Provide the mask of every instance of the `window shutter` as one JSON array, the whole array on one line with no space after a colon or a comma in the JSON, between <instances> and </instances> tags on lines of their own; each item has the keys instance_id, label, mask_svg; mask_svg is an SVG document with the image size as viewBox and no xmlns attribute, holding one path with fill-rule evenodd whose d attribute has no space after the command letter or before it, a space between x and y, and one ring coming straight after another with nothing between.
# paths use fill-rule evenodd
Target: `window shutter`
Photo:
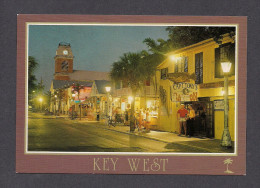
<instances>
[{"instance_id":1,"label":"window shutter","mask_svg":"<svg viewBox=\"0 0 260 188\"><path fill-rule=\"evenodd\" d=\"M215 78L219 78L224 77L220 74L222 73L221 69L220 60L220 48L215 48Z\"/></svg>"},{"instance_id":2,"label":"window shutter","mask_svg":"<svg viewBox=\"0 0 260 188\"><path fill-rule=\"evenodd\" d=\"M199 65L200 61L199 58L199 54L195 54L195 72L196 78L195 83L197 84L201 83L200 82L199 78L200 80L199 76L200 72L199 73L200 69L199 71Z\"/></svg>"},{"instance_id":3,"label":"window shutter","mask_svg":"<svg viewBox=\"0 0 260 188\"><path fill-rule=\"evenodd\" d=\"M175 67L175 73L179 72L178 71L178 64L179 64L178 60L176 60Z\"/></svg>"},{"instance_id":4,"label":"window shutter","mask_svg":"<svg viewBox=\"0 0 260 188\"><path fill-rule=\"evenodd\" d=\"M200 61L199 59L200 63L200 67L199 65L200 73L200 83L203 83L203 52L201 52L200 55Z\"/></svg>"},{"instance_id":5,"label":"window shutter","mask_svg":"<svg viewBox=\"0 0 260 188\"><path fill-rule=\"evenodd\" d=\"M185 57L184 62L184 72L188 72L188 57Z\"/></svg>"}]
</instances>

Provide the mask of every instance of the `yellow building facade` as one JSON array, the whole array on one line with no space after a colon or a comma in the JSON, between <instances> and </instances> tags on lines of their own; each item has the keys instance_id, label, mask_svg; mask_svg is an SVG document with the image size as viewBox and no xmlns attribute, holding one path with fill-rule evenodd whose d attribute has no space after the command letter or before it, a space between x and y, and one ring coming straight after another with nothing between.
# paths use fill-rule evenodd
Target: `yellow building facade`
<instances>
[{"instance_id":1,"label":"yellow building facade","mask_svg":"<svg viewBox=\"0 0 260 188\"><path fill-rule=\"evenodd\" d=\"M177 112L181 105L179 104L192 105L196 113L196 129L197 133L210 138L221 139L224 127L224 80L220 62L227 61L232 62L232 65L229 77L229 114L228 121L229 129L232 141L235 139L235 42L234 38L224 34L221 45L210 39L191 45L167 54L167 59L158 66L157 76L160 89L159 93L160 99L158 122L157 129L163 131L178 132L179 128L179 123L177 120ZM201 118L203 113L206 113L206 117Z\"/></svg>"}]
</instances>

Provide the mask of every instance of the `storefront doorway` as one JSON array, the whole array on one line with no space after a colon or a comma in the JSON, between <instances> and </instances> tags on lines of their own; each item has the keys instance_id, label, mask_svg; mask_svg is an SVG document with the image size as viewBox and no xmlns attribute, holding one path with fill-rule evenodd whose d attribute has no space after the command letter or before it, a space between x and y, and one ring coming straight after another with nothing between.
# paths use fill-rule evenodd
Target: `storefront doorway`
<instances>
[{"instance_id":1,"label":"storefront doorway","mask_svg":"<svg viewBox=\"0 0 260 188\"><path fill-rule=\"evenodd\" d=\"M187 109L188 109L188 105L191 104L196 113L196 117L194 121L193 132L193 136L197 137L201 137L214 138L214 109L213 101L209 101L211 100L208 98L198 98L199 101L197 101L185 102L186 108Z\"/></svg>"}]
</instances>

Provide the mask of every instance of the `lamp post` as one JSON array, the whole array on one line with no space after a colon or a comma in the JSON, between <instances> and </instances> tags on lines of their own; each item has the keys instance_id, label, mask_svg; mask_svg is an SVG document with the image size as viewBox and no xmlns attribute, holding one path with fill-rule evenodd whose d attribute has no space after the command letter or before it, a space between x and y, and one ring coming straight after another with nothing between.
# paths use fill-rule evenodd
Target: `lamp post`
<instances>
[{"instance_id":1,"label":"lamp post","mask_svg":"<svg viewBox=\"0 0 260 188\"><path fill-rule=\"evenodd\" d=\"M221 65L224 75L224 128L222 136L221 145L223 147L232 147L231 140L231 138L228 125L228 110L229 112L228 105L228 75L230 71L232 63L230 62L222 62Z\"/></svg>"},{"instance_id":2,"label":"lamp post","mask_svg":"<svg viewBox=\"0 0 260 188\"><path fill-rule=\"evenodd\" d=\"M107 93L107 106L106 115L108 118L109 114L109 105L110 107L109 102L109 94L111 90L111 87L110 86L106 86L105 89Z\"/></svg>"},{"instance_id":3,"label":"lamp post","mask_svg":"<svg viewBox=\"0 0 260 188\"><path fill-rule=\"evenodd\" d=\"M56 107L57 99L57 95L53 96L55 97L54 104L54 113L56 116Z\"/></svg>"},{"instance_id":4,"label":"lamp post","mask_svg":"<svg viewBox=\"0 0 260 188\"><path fill-rule=\"evenodd\" d=\"M71 106L72 110L72 114L71 119L73 120L74 109L74 105ZM72 95L72 99L74 103L75 96L74 92Z\"/></svg>"}]
</instances>

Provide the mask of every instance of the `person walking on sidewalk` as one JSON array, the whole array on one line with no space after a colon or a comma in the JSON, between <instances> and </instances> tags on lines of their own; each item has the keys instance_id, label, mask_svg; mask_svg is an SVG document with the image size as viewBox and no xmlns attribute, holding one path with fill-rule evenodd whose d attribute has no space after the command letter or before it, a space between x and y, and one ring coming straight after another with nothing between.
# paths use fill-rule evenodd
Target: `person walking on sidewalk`
<instances>
[{"instance_id":1,"label":"person walking on sidewalk","mask_svg":"<svg viewBox=\"0 0 260 188\"><path fill-rule=\"evenodd\" d=\"M187 132L189 136L189 137L193 136L194 125L195 115L195 111L192 107L192 105L190 105L188 106L189 110L189 111L187 123Z\"/></svg>"},{"instance_id":2,"label":"person walking on sidewalk","mask_svg":"<svg viewBox=\"0 0 260 188\"><path fill-rule=\"evenodd\" d=\"M181 106L179 110L177 112L177 119L179 122L179 132L178 136L182 135L181 134L182 127L184 128L185 136L187 136L187 130L186 121L186 117L188 113L188 112L185 108L184 104L181 104Z\"/></svg>"}]
</instances>

